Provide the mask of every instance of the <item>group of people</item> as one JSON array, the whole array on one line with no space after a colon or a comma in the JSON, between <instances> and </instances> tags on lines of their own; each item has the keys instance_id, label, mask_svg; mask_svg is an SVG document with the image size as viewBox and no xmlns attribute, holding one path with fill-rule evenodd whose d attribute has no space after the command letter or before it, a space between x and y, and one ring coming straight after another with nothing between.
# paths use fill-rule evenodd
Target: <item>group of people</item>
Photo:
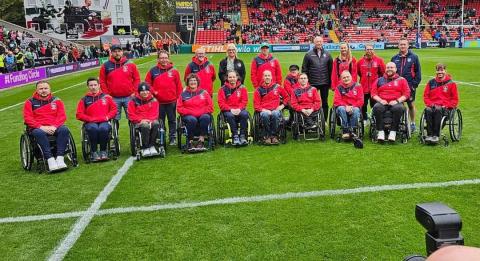
<instances>
[{"instance_id":1,"label":"group of people","mask_svg":"<svg viewBox=\"0 0 480 261\"><path fill-rule=\"evenodd\" d=\"M314 37L314 48L305 54L302 65L291 65L287 76L283 79L280 61L272 55L268 44L262 44L260 53L250 62L250 77L254 88L253 103L254 111L258 113L264 130L262 140L264 144L279 144L279 124L282 119L282 110L286 108L304 116L306 128L316 128L314 119L323 111L326 120L329 112L328 96L330 91L334 92L333 106L342 124L342 138L351 139L360 117L368 119L368 107L372 108L372 115L376 118L377 140L395 141L401 118L405 110L404 103L408 105L412 124L410 128L415 129L415 93L421 79L420 59L409 49L408 40L402 39L399 44L399 52L385 65L383 59L376 55L372 44L366 44L364 56L357 61L347 43L340 44L340 55L334 59L323 47L323 37ZM85 123L85 128L91 143L93 161L107 160L106 143L111 126L107 123L112 119L120 120L122 108L130 122L140 129L142 136L142 154L146 156L157 154L154 144L160 122L168 121L169 145L176 145L176 115L179 114L187 130L188 141L198 136L198 144L187 143L188 149L203 149L212 119L214 86L217 76L215 67L206 56L205 49L197 49L192 60L186 67L183 80L184 86L179 72L170 60L169 53L163 50L159 50L157 65L149 69L142 83L136 65L126 58L120 46L112 46L111 58L101 66L99 79L91 78L87 81L88 91L78 104L77 119ZM33 97L26 102L24 108L25 122L45 152L50 169L64 167L62 152L65 128L63 124L66 118L62 102L51 94L48 82L40 81ZM247 130L249 114L246 108L249 100L245 82L246 69L243 61L239 58L234 43L227 46L227 55L219 64L218 77L222 84L218 92L218 104L223 115L231 128L233 145L247 145ZM424 94L428 135L427 140L434 143L438 141L440 134L440 121L445 112L458 106L458 93L456 85L446 71L446 64L436 64L436 77L428 82ZM57 135L58 150L56 159L47 147L47 135ZM387 137L384 131L383 117L388 110L392 113L393 122Z\"/></svg>"}]
</instances>

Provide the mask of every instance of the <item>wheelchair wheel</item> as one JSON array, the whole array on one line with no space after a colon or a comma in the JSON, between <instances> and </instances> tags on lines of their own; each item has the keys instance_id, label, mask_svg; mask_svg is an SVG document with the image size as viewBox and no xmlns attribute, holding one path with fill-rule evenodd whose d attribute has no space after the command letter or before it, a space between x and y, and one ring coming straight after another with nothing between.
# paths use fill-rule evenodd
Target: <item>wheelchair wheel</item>
<instances>
[{"instance_id":1,"label":"wheelchair wheel","mask_svg":"<svg viewBox=\"0 0 480 261\"><path fill-rule=\"evenodd\" d=\"M463 121L462 114L460 110L461 109L452 109L449 116L449 130L451 139L454 143L460 141L462 135L463 125Z\"/></svg>"},{"instance_id":2,"label":"wheelchair wheel","mask_svg":"<svg viewBox=\"0 0 480 261\"><path fill-rule=\"evenodd\" d=\"M403 117L404 118L402 122L403 122L405 126L405 130L403 143L405 143L410 139L411 139L412 134L411 125L409 114L409 111L408 106L405 106L405 109Z\"/></svg>"},{"instance_id":3,"label":"wheelchair wheel","mask_svg":"<svg viewBox=\"0 0 480 261\"><path fill-rule=\"evenodd\" d=\"M156 142L156 148L159 152L160 157L164 158L166 155L167 144L166 141L166 134L164 122L161 120L159 120L159 125L158 136Z\"/></svg>"},{"instance_id":4,"label":"wheelchair wheel","mask_svg":"<svg viewBox=\"0 0 480 261\"><path fill-rule=\"evenodd\" d=\"M225 129L225 122L224 117L222 112L220 112L217 116L217 122L218 140L218 144L223 145L225 145L225 135L226 137Z\"/></svg>"},{"instance_id":5,"label":"wheelchair wheel","mask_svg":"<svg viewBox=\"0 0 480 261\"><path fill-rule=\"evenodd\" d=\"M68 153L66 153L67 158L70 160L73 167L77 167L78 166L78 162L76 146L74 140L74 139L70 131L69 134L69 140L67 144L67 149Z\"/></svg>"},{"instance_id":6,"label":"wheelchair wheel","mask_svg":"<svg viewBox=\"0 0 480 261\"><path fill-rule=\"evenodd\" d=\"M178 115L176 124L177 126L177 146L179 150L182 150L182 137L184 134L184 129L183 122L180 115L179 117Z\"/></svg>"},{"instance_id":7,"label":"wheelchair wheel","mask_svg":"<svg viewBox=\"0 0 480 261\"><path fill-rule=\"evenodd\" d=\"M261 138L260 120L260 116L258 112L255 112L254 115L253 120L254 124L253 131L254 142L259 142Z\"/></svg>"},{"instance_id":8,"label":"wheelchair wheel","mask_svg":"<svg viewBox=\"0 0 480 261\"><path fill-rule=\"evenodd\" d=\"M335 138L336 127L337 121L336 117L336 112L334 108L330 108L329 117L329 126L330 138L333 139Z\"/></svg>"},{"instance_id":9,"label":"wheelchair wheel","mask_svg":"<svg viewBox=\"0 0 480 261\"><path fill-rule=\"evenodd\" d=\"M120 155L120 146L118 134L118 129L119 125L118 121L114 119L114 120L111 121L111 146L110 148L112 156L112 159L117 160Z\"/></svg>"},{"instance_id":10,"label":"wheelchair wheel","mask_svg":"<svg viewBox=\"0 0 480 261\"><path fill-rule=\"evenodd\" d=\"M358 117L357 125L356 134L358 138L363 139L364 135L364 127L363 116L361 113L359 119Z\"/></svg>"},{"instance_id":11,"label":"wheelchair wheel","mask_svg":"<svg viewBox=\"0 0 480 261\"><path fill-rule=\"evenodd\" d=\"M295 140L298 140L300 131L300 125L299 120L300 122L300 116L298 112L294 112L293 115L293 120L291 123L292 138Z\"/></svg>"},{"instance_id":12,"label":"wheelchair wheel","mask_svg":"<svg viewBox=\"0 0 480 261\"><path fill-rule=\"evenodd\" d=\"M369 135L372 142L376 142L377 134L378 132L376 128L376 125L374 116L372 115L371 119L370 117L369 131Z\"/></svg>"},{"instance_id":13,"label":"wheelchair wheel","mask_svg":"<svg viewBox=\"0 0 480 261\"><path fill-rule=\"evenodd\" d=\"M419 139L422 144L426 143L425 142L425 138L427 137L427 130L426 125L427 127L425 112L425 110L424 110L421 115L419 129Z\"/></svg>"},{"instance_id":14,"label":"wheelchair wheel","mask_svg":"<svg viewBox=\"0 0 480 261\"><path fill-rule=\"evenodd\" d=\"M82 154L84 162L88 164L89 163L91 162L90 156L91 154L91 149L88 134L86 133L85 124L83 124L81 131L81 135L82 143L81 141L82 150Z\"/></svg>"},{"instance_id":15,"label":"wheelchair wheel","mask_svg":"<svg viewBox=\"0 0 480 261\"><path fill-rule=\"evenodd\" d=\"M213 115L210 115L211 119L209 134L209 139L208 141L209 145L209 149L214 150L215 150L215 146L217 138L216 132L215 123Z\"/></svg>"},{"instance_id":16,"label":"wheelchair wheel","mask_svg":"<svg viewBox=\"0 0 480 261\"><path fill-rule=\"evenodd\" d=\"M130 146L131 156L135 157L137 155L136 146L136 139L135 128L133 123L129 122L130 136Z\"/></svg>"},{"instance_id":17,"label":"wheelchair wheel","mask_svg":"<svg viewBox=\"0 0 480 261\"><path fill-rule=\"evenodd\" d=\"M33 163L34 159L34 155L31 141L27 133L23 133L20 138L20 156L23 169L27 170L31 170Z\"/></svg>"},{"instance_id":18,"label":"wheelchair wheel","mask_svg":"<svg viewBox=\"0 0 480 261\"><path fill-rule=\"evenodd\" d=\"M325 141L326 137L326 127L325 120L324 116L323 109L320 109L318 113L319 113L318 117L318 124L320 132L319 139L323 141Z\"/></svg>"}]
</instances>

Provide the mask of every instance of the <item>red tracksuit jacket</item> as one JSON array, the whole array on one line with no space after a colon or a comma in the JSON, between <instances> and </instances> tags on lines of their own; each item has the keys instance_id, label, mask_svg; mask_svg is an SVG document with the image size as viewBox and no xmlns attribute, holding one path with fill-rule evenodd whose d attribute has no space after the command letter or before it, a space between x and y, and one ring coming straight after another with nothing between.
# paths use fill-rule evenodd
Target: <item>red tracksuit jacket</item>
<instances>
[{"instance_id":1,"label":"red tracksuit jacket","mask_svg":"<svg viewBox=\"0 0 480 261\"><path fill-rule=\"evenodd\" d=\"M343 71L347 70L351 73L353 82L357 82L357 62L354 56L352 59L351 63L346 62L348 61L343 61L338 58L338 57L334 59L332 68L331 81L331 87L333 91L341 82L340 76Z\"/></svg>"},{"instance_id":2,"label":"red tracksuit jacket","mask_svg":"<svg viewBox=\"0 0 480 261\"><path fill-rule=\"evenodd\" d=\"M177 101L177 109L178 113L182 116L190 115L195 117L199 117L204 114L213 113L213 105L212 100L209 93L205 90L199 89L192 91L187 88L180 96Z\"/></svg>"},{"instance_id":3,"label":"red tracksuit jacket","mask_svg":"<svg viewBox=\"0 0 480 261\"><path fill-rule=\"evenodd\" d=\"M227 82L219 89L218 94L218 103L221 111L229 111L232 109L240 109L242 110L246 108L248 101L248 94L247 90L244 85L243 86L239 80L234 87Z\"/></svg>"},{"instance_id":4,"label":"red tracksuit jacket","mask_svg":"<svg viewBox=\"0 0 480 261\"><path fill-rule=\"evenodd\" d=\"M129 96L135 93L140 82L140 76L137 68L135 64L126 59L126 57L122 57L120 61L118 62L111 57L110 59L101 66L99 79L101 87L103 93L108 94L114 97L124 97Z\"/></svg>"},{"instance_id":5,"label":"red tracksuit jacket","mask_svg":"<svg viewBox=\"0 0 480 261\"><path fill-rule=\"evenodd\" d=\"M211 62L205 57L203 62L200 62L196 57L192 57L192 62L188 64L185 70L184 81L190 73L195 73L200 78L199 89L205 90L213 97L213 82L215 81L216 77L215 69Z\"/></svg>"},{"instance_id":6,"label":"red tracksuit jacket","mask_svg":"<svg viewBox=\"0 0 480 261\"><path fill-rule=\"evenodd\" d=\"M364 100L364 96L363 89L361 85L355 82L354 82L347 86L342 83L335 89L334 102L334 106L351 106L355 107L360 108L363 106Z\"/></svg>"},{"instance_id":7,"label":"red tracksuit jacket","mask_svg":"<svg viewBox=\"0 0 480 261\"><path fill-rule=\"evenodd\" d=\"M151 91L154 96L160 104L167 104L176 102L181 93L183 88L179 72L173 68L173 64L170 64L163 68L159 63L156 66L150 69L146 75L145 80L151 87Z\"/></svg>"},{"instance_id":8,"label":"red tracksuit jacket","mask_svg":"<svg viewBox=\"0 0 480 261\"><path fill-rule=\"evenodd\" d=\"M285 79L283 83L283 86L286 92L291 96L294 89L294 84L295 86L298 82L298 74L297 76L293 76L293 75L289 73Z\"/></svg>"},{"instance_id":9,"label":"red tracksuit jacket","mask_svg":"<svg viewBox=\"0 0 480 261\"><path fill-rule=\"evenodd\" d=\"M275 110L281 103L281 98L283 98L283 103L284 105L288 104L289 98L288 93L278 84L273 82L267 86L263 84L256 89L254 93L254 107L255 111L260 112L264 109L269 110Z\"/></svg>"},{"instance_id":10,"label":"red tracksuit jacket","mask_svg":"<svg viewBox=\"0 0 480 261\"><path fill-rule=\"evenodd\" d=\"M42 98L35 92L32 97L25 102L23 110L24 122L28 127L33 128L39 128L42 126L53 126L57 128L65 123L66 119L66 116L63 102L58 98L50 94L47 98Z\"/></svg>"},{"instance_id":11,"label":"red tracksuit jacket","mask_svg":"<svg viewBox=\"0 0 480 261\"><path fill-rule=\"evenodd\" d=\"M272 75L272 83L282 84L282 72L281 67L279 61L270 54L266 57L260 54L254 58L251 64L251 78L252 84L254 88L258 88L262 84L263 80L263 72L267 70L271 71Z\"/></svg>"},{"instance_id":12,"label":"red tracksuit jacket","mask_svg":"<svg viewBox=\"0 0 480 261\"><path fill-rule=\"evenodd\" d=\"M88 93L78 102L76 116L77 119L86 123L90 123L92 122L96 123L105 122L115 117L117 112L117 108L115 103L110 95L105 94L100 91L96 94Z\"/></svg>"},{"instance_id":13,"label":"red tracksuit jacket","mask_svg":"<svg viewBox=\"0 0 480 261\"><path fill-rule=\"evenodd\" d=\"M364 57L358 61L357 66L358 75L360 78L360 83L363 88L363 93L366 94L370 93L370 91L374 83L378 78L383 76L385 72L385 65L383 59L379 57L374 55L370 60Z\"/></svg>"},{"instance_id":14,"label":"red tracksuit jacket","mask_svg":"<svg viewBox=\"0 0 480 261\"><path fill-rule=\"evenodd\" d=\"M133 99L129 102L127 111L128 111L129 120L135 124L139 123L142 120L148 120L153 121L158 119L159 109L159 105L158 101L154 98L152 94L150 94L145 98L140 97L138 93Z\"/></svg>"},{"instance_id":15,"label":"red tracksuit jacket","mask_svg":"<svg viewBox=\"0 0 480 261\"><path fill-rule=\"evenodd\" d=\"M299 112L303 109L313 109L313 111L318 111L321 107L321 99L318 93L317 89L309 85L305 88L299 87L301 85L297 84L293 86L293 91L291 92L290 101L291 105L295 111L299 111Z\"/></svg>"},{"instance_id":16,"label":"red tracksuit jacket","mask_svg":"<svg viewBox=\"0 0 480 261\"><path fill-rule=\"evenodd\" d=\"M405 78L401 77L397 73L390 79L385 75L377 80L374 84L371 90L371 98L377 95L384 100L388 102L392 101L404 96L408 99L410 96L410 89L407 82Z\"/></svg>"},{"instance_id":17,"label":"red tracksuit jacket","mask_svg":"<svg viewBox=\"0 0 480 261\"><path fill-rule=\"evenodd\" d=\"M443 106L449 108L457 108L459 100L457 86L455 82L453 82L450 75L446 75L445 79L441 80L437 78L430 80L427 84L425 88L423 98L424 96L424 102L427 107L430 107L435 105L439 106Z\"/></svg>"}]
</instances>

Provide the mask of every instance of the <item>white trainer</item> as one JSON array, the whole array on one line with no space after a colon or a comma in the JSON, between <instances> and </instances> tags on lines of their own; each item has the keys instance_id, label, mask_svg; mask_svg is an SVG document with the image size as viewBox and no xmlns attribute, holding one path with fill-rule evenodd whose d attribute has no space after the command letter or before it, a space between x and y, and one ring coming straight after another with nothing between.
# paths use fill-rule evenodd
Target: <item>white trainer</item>
<instances>
[{"instance_id":1,"label":"white trainer","mask_svg":"<svg viewBox=\"0 0 480 261\"><path fill-rule=\"evenodd\" d=\"M48 167L49 171L53 171L58 170L58 166L56 161L54 157L49 157L51 158L47 159Z\"/></svg>"},{"instance_id":2,"label":"white trainer","mask_svg":"<svg viewBox=\"0 0 480 261\"><path fill-rule=\"evenodd\" d=\"M141 152L141 153L143 157L147 157L151 155L150 150L149 148L145 148L147 149L143 149Z\"/></svg>"},{"instance_id":3,"label":"white trainer","mask_svg":"<svg viewBox=\"0 0 480 261\"><path fill-rule=\"evenodd\" d=\"M158 155L158 152L154 146L151 146L149 149L151 155Z\"/></svg>"},{"instance_id":4,"label":"white trainer","mask_svg":"<svg viewBox=\"0 0 480 261\"><path fill-rule=\"evenodd\" d=\"M64 156L58 156L56 159L56 164L57 162L58 169L66 169L67 167L66 163L64 161Z\"/></svg>"},{"instance_id":5,"label":"white trainer","mask_svg":"<svg viewBox=\"0 0 480 261\"><path fill-rule=\"evenodd\" d=\"M396 131L390 131L389 135L388 136L388 140L394 142L396 139Z\"/></svg>"},{"instance_id":6,"label":"white trainer","mask_svg":"<svg viewBox=\"0 0 480 261\"><path fill-rule=\"evenodd\" d=\"M384 141L385 139L385 132L383 131L378 131L377 138L378 141Z\"/></svg>"}]
</instances>

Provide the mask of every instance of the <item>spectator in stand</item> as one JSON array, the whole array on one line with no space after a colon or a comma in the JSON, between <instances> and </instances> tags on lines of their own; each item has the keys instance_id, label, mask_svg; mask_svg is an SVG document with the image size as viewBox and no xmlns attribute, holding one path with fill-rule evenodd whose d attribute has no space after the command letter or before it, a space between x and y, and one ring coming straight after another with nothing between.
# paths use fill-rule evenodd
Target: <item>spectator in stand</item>
<instances>
[{"instance_id":1,"label":"spectator in stand","mask_svg":"<svg viewBox=\"0 0 480 261\"><path fill-rule=\"evenodd\" d=\"M321 98L323 111L325 119L327 119L328 113L328 95L331 84L331 80L332 68L333 61L330 53L323 48L323 38L320 36L316 36L314 39L314 48L305 54L302 65L302 72L307 74L310 84L320 91Z\"/></svg>"},{"instance_id":2,"label":"spectator in stand","mask_svg":"<svg viewBox=\"0 0 480 261\"><path fill-rule=\"evenodd\" d=\"M108 160L108 155L107 146L109 139L109 134L111 127L109 121L115 117L117 113L117 107L111 96L103 93L100 88L99 80L96 78L89 78L87 81L88 93L78 102L77 109L76 118L85 123L85 129L89 138L91 151L91 155L90 156L92 161ZM98 153L98 144L100 148Z\"/></svg>"},{"instance_id":3,"label":"spectator in stand","mask_svg":"<svg viewBox=\"0 0 480 261\"><path fill-rule=\"evenodd\" d=\"M407 104L409 108L409 115L411 123L411 130L413 133L416 129L415 118L416 110L414 102L415 100L416 89L421 81L421 69L419 59L417 55L412 52L409 48L409 44L408 39L402 38L399 43L399 53L392 57L391 61L395 63L397 70L399 75L407 80L410 91L410 95Z\"/></svg>"},{"instance_id":4,"label":"spectator in stand","mask_svg":"<svg viewBox=\"0 0 480 261\"><path fill-rule=\"evenodd\" d=\"M334 103L336 110L337 115L341 118L342 130L342 139L348 139L352 138L353 134L358 127L357 125L359 117L360 119L361 107L363 106L364 98L363 93L362 86L353 80L350 71L346 70L341 73L341 78L342 82L335 88Z\"/></svg>"},{"instance_id":5,"label":"spectator in stand","mask_svg":"<svg viewBox=\"0 0 480 261\"><path fill-rule=\"evenodd\" d=\"M16 69L16 60L14 55L12 51L8 51L6 56L5 59L5 64L6 72L9 73L14 72Z\"/></svg>"},{"instance_id":6,"label":"spectator in stand","mask_svg":"<svg viewBox=\"0 0 480 261\"><path fill-rule=\"evenodd\" d=\"M334 91L341 81L340 77L342 72L346 70L350 72L353 82L357 82L357 63L356 58L352 56L351 50L348 43L340 43L340 53L338 57L333 60L333 65L331 77L332 84L331 85L332 90Z\"/></svg>"},{"instance_id":7,"label":"spectator in stand","mask_svg":"<svg viewBox=\"0 0 480 261\"><path fill-rule=\"evenodd\" d=\"M122 106L124 109L128 119L128 114L127 110L129 101L135 96L135 91L140 82L140 76L136 65L123 56L123 51L120 45L114 45L112 48L112 55L109 60L102 65L100 69L100 83L103 93L108 94L113 97L118 109L115 119L120 120Z\"/></svg>"},{"instance_id":8,"label":"spectator in stand","mask_svg":"<svg viewBox=\"0 0 480 261\"><path fill-rule=\"evenodd\" d=\"M357 65L358 76L360 77L360 82L363 89L364 97L364 102L362 107L362 111L364 122L364 124L370 122L366 119L368 119L367 109L369 102L371 109L376 101L371 100L370 91L374 83L378 78L383 76L385 72L385 65L383 59L375 54L374 49L374 43L367 43L365 46L365 52L364 56L360 59Z\"/></svg>"},{"instance_id":9,"label":"spectator in stand","mask_svg":"<svg viewBox=\"0 0 480 261\"><path fill-rule=\"evenodd\" d=\"M0 74L2 74L6 73L5 62L5 53L0 52Z\"/></svg>"},{"instance_id":10,"label":"spectator in stand","mask_svg":"<svg viewBox=\"0 0 480 261\"><path fill-rule=\"evenodd\" d=\"M154 96L159 102L159 118L164 122L168 116L169 138L170 145L176 145L176 103L183 89L179 72L173 67L173 63L170 61L168 52L161 50L158 53L158 62L156 66L150 69L146 75L145 80L151 87L151 91Z\"/></svg>"},{"instance_id":11,"label":"spectator in stand","mask_svg":"<svg viewBox=\"0 0 480 261\"><path fill-rule=\"evenodd\" d=\"M231 43L227 45L227 57L222 60L221 61L219 65L219 71L218 75L220 80L222 84L226 82L227 80L227 72L230 71L236 71L239 75L239 79L242 84L244 84L245 76L246 74L244 62L240 59L238 58L237 53L237 49L235 45Z\"/></svg>"},{"instance_id":12,"label":"spectator in stand","mask_svg":"<svg viewBox=\"0 0 480 261\"><path fill-rule=\"evenodd\" d=\"M272 56L269 52L270 46L264 42L261 46L261 50L260 54L256 56L253 60L251 64L251 78L252 84L254 88L258 88L262 83L264 76L264 71L270 71L271 75L271 79L273 84L282 84L282 73L281 66L278 60Z\"/></svg>"},{"instance_id":13,"label":"spectator in stand","mask_svg":"<svg viewBox=\"0 0 480 261\"><path fill-rule=\"evenodd\" d=\"M212 98L213 94L213 83L216 78L216 74L215 69L213 65L206 56L206 52L204 48L200 48L195 51L195 55L192 59L192 62L188 64L185 70L184 78L186 81L187 76L191 74L191 73L195 73L200 79L198 88L207 91Z\"/></svg>"}]
</instances>

